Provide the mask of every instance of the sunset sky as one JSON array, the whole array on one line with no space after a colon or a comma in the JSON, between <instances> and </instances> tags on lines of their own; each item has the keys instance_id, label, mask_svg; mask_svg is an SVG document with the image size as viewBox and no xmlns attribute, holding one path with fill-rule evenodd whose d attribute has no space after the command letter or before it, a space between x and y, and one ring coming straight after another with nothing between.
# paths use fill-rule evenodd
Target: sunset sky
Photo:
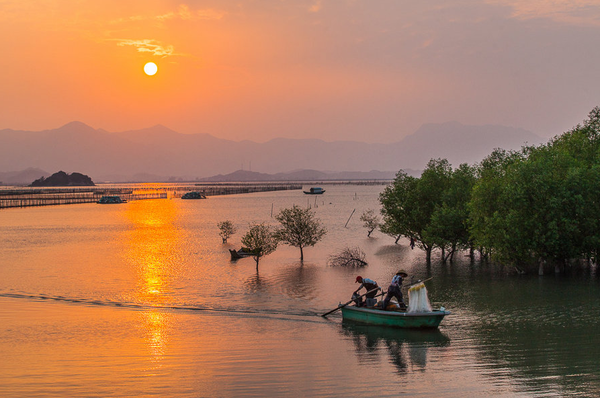
<instances>
[{"instance_id":1,"label":"sunset sky","mask_svg":"<svg viewBox=\"0 0 600 398\"><path fill-rule=\"evenodd\" d=\"M122 131L162 124L180 133L208 133L224 139L264 141L277 137L394 142L413 132L424 123L454 121L469 124L499 124L527 129L543 137L555 136L582 121L594 106L600 105L600 0L445 0L441 1L361 0L228 1L108 0L0 0L0 128L39 130L55 128L75 120L110 131ZM143 73L146 62L156 62L159 71L152 77Z\"/></svg>"}]
</instances>

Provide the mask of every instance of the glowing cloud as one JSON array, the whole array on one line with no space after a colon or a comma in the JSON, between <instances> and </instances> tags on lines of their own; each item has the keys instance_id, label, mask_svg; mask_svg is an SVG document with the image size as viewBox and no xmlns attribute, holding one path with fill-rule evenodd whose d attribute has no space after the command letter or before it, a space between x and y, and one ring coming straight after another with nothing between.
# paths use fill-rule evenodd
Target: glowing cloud
<instances>
[{"instance_id":1,"label":"glowing cloud","mask_svg":"<svg viewBox=\"0 0 600 398\"><path fill-rule=\"evenodd\" d=\"M118 41L117 46L132 46L136 48L138 52L150 53L155 56L166 57L176 55L183 55L181 54L176 54L172 45L165 46L161 43L155 40L151 39L136 40L130 39L115 39Z\"/></svg>"}]
</instances>

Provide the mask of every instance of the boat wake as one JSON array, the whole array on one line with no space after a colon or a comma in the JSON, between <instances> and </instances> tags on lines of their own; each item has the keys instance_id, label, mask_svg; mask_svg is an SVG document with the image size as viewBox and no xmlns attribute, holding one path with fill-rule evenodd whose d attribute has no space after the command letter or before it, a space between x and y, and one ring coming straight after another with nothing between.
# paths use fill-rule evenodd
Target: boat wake
<instances>
[{"instance_id":1,"label":"boat wake","mask_svg":"<svg viewBox=\"0 0 600 398\"><path fill-rule=\"evenodd\" d=\"M292 320L305 322L322 323L325 321L320 317L316 317L320 314L315 311L286 311L267 309L244 308L242 309L222 308L183 304L173 304L159 305L148 303L142 303L84 298L79 298L51 295L1 292L0 297L38 301L43 302L59 302L93 306L100 306L131 309L136 310L156 310L173 311L202 312L214 314L233 315L259 317L284 320Z\"/></svg>"}]
</instances>

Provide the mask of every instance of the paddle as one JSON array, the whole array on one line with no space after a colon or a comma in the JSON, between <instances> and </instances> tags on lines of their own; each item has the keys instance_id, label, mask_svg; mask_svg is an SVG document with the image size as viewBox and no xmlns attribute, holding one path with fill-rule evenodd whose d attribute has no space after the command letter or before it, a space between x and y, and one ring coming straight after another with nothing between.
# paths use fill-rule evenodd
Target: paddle
<instances>
[{"instance_id":1,"label":"paddle","mask_svg":"<svg viewBox=\"0 0 600 398\"><path fill-rule=\"evenodd\" d=\"M379 287L378 287L367 292L360 296L353 299L342 305L340 305L336 308L328 312L321 315L323 317L325 317L330 314L350 304L356 300L357 299L363 297L368 294L379 289Z\"/></svg>"}]
</instances>

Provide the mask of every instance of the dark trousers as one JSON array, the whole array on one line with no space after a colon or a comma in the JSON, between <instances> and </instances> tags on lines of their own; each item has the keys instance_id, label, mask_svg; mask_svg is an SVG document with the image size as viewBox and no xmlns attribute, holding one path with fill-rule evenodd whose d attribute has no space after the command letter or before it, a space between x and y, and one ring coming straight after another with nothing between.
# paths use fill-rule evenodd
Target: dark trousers
<instances>
[{"instance_id":1,"label":"dark trousers","mask_svg":"<svg viewBox=\"0 0 600 398\"><path fill-rule=\"evenodd\" d=\"M400 287L396 285L390 285L387 293L382 305L382 309L385 310L390 301L392 297L396 298L401 307L404 307L403 296L401 292Z\"/></svg>"}]
</instances>

